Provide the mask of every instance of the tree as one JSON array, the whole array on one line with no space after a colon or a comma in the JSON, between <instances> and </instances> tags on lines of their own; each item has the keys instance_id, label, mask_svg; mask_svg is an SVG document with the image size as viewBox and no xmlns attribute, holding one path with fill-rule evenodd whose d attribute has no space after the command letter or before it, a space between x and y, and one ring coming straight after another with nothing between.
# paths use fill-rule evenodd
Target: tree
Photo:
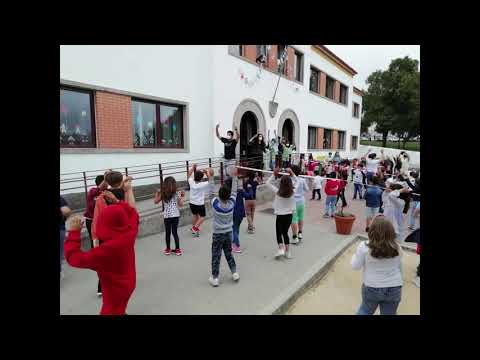
<instances>
[{"instance_id":1,"label":"tree","mask_svg":"<svg viewBox=\"0 0 480 360\"><path fill-rule=\"evenodd\" d=\"M382 146L386 148L387 137L389 132L397 135L403 142L404 149L407 141L419 133L419 120L420 108L419 85L420 75L418 69L418 61L407 57L393 60L386 71L377 70L368 77L366 82L369 86L363 99L363 106L365 113L362 123L362 128L369 127L372 123L376 123L375 131L382 133Z\"/></svg>"}]
</instances>

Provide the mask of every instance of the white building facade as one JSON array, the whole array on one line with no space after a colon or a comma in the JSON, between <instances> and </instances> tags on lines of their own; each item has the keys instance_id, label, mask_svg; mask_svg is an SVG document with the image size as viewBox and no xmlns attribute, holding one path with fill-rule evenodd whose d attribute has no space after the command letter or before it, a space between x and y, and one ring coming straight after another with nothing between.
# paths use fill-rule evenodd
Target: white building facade
<instances>
[{"instance_id":1,"label":"white building facade","mask_svg":"<svg viewBox=\"0 0 480 360\"><path fill-rule=\"evenodd\" d=\"M362 92L353 86L354 70L322 45L287 45L285 53L286 65L278 71L278 58L283 53L284 45L257 45L173 46L167 45L137 46L91 46L67 45L60 48L60 174L111 168L121 168L142 165L220 156L223 152L223 144L215 138L215 125L219 123L221 136L237 127L242 135L236 153L242 155L247 140L253 133L262 132L268 140L276 134L290 139L300 153L312 152L316 156L337 151L344 157L357 156L362 108ZM280 76L275 98L278 108L272 118L269 109L269 103L273 97ZM265 63L261 64L255 61L261 54L265 55Z\"/></svg>"}]
</instances>

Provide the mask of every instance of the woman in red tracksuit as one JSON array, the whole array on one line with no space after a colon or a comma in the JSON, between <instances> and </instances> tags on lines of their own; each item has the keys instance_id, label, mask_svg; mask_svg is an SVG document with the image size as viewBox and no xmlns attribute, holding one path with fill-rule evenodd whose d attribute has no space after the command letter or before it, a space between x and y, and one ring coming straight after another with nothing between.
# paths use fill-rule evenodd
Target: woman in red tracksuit
<instances>
[{"instance_id":1,"label":"woman in red tracksuit","mask_svg":"<svg viewBox=\"0 0 480 360\"><path fill-rule=\"evenodd\" d=\"M96 271L100 280L103 295L100 315L125 315L128 302L136 286L136 272L134 247L139 225L139 216L135 208L135 202L131 186L125 186L129 189L126 194L127 202L117 200L111 195L112 205L107 206L102 212L98 220L97 236L103 242L97 247L91 249L87 252L83 252L80 247L81 217L72 218L68 237L65 243L65 257L67 262L74 267L90 269Z\"/></svg>"}]
</instances>

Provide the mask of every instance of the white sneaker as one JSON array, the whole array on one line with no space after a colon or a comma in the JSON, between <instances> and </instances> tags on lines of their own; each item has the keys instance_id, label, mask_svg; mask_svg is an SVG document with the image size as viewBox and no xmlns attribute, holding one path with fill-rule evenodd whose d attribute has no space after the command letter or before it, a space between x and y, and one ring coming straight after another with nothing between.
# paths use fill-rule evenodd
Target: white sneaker
<instances>
[{"instance_id":1,"label":"white sneaker","mask_svg":"<svg viewBox=\"0 0 480 360\"><path fill-rule=\"evenodd\" d=\"M298 238L292 238L292 239L291 243L294 244L298 244L299 242Z\"/></svg>"},{"instance_id":2,"label":"white sneaker","mask_svg":"<svg viewBox=\"0 0 480 360\"><path fill-rule=\"evenodd\" d=\"M282 248L280 248L277 253L276 252L275 258L278 258L285 255L285 250Z\"/></svg>"},{"instance_id":3,"label":"white sneaker","mask_svg":"<svg viewBox=\"0 0 480 360\"><path fill-rule=\"evenodd\" d=\"M97 297L102 297L102 292L97 292Z\"/></svg>"},{"instance_id":4,"label":"white sneaker","mask_svg":"<svg viewBox=\"0 0 480 360\"><path fill-rule=\"evenodd\" d=\"M416 276L413 280L412 282L419 288L420 288L420 277Z\"/></svg>"},{"instance_id":5,"label":"white sneaker","mask_svg":"<svg viewBox=\"0 0 480 360\"><path fill-rule=\"evenodd\" d=\"M303 233L299 233L298 236L299 241L302 241L303 239Z\"/></svg>"},{"instance_id":6,"label":"white sneaker","mask_svg":"<svg viewBox=\"0 0 480 360\"><path fill-rule=\"evenodd\" d=\"M211 276L210 275L209 281L212 286L216 287L219 285L219 281L218 278L214 278Z\"/></svg>"},{"instance_id":7,"label":"white sneaker","mask_svg":"<svg viewBox=\"0 0 480 360\"><path fill-rule=\"evenodd\" d=\"M291 259L293 258L291 254L291 252L289 249L287 252L286 250L285 257L287 259Z\"/></svg>"},{"instance_id":8,"label":"white sneaker","mask_svg":"<svg viewBox=\"0 0 480 360\"><path fill-rule=\"evenodd\" d=\"M236 272L232 274L232 278L234 281L238 281L240 278L239 274Z\"/></svg>"}]
</instances>

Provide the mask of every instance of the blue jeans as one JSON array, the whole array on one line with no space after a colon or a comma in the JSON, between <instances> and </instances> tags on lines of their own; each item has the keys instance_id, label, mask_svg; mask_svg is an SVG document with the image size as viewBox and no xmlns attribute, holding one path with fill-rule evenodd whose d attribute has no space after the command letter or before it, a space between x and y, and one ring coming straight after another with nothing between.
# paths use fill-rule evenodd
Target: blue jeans
<instances>
[{"instance_id":1,"label":"blue jeans","mask_svg":"<svg viewBox=\"0 0 480 360\"><path fill-rule=\"evenodd\" d=\"M326 199L326 214L330 215L328 216L334 215L336 207L336 203L337 197L336 195L331 195L333 196L328 195Z\"/></svg>"},{"instance_id":2,"label":"blue jeans","mask_svg":"<svg viewBox=\"0 0 480 360\"><path fill-rule=\"evenodd\" d=\"M236 264L231 250L232 240L232 235L231 231L226 233L212 233L212 274L213 278L218 278L219 274L221 255L223 250L226 259L229 267L232 273L236 273Z\"/></svg>"},{"instance_id":3,"label":"blue jeans","mask_svg":"<svg viewBox=\"0 0 480 360\"><path fill-rule=\"evenodd\" d=\"M64 246L65 232L67 232L63 229L60 229L60 273L62 270L62 263L64 252Z\"/></svg>"},{"instance_id":4,"label":"blue jeans","mask_svg":"<svg viewBox=\"0 0 480 360\"><path fill-rule=\"evenodd\" d=\"M409 217L409 226L413 228L415 228L415 221L414 214L415 210L419 205L420 202L418 201L412 201L411 206Z\"/></svg>"},{"instance_id":5,"label":"blue jeans","mask_svg":"<svg viewBox=\"0 0 480 360\"><path fill-rule=\"evenodd\" d=\"M402 286L381 288L374 288L366 286L362 284L362 303L356 314L359 315L373 315L379 305L380 307L380 315L396 315L397 309L401 300Z\"/></svg>"},{"instance_id":6,"label":"blue jeans","mask_svg":"<svg viewBox=\"0 0 480 360\"><path fill-rule=\"evenodd\" d=\"M354 195L353 199L356 199L357 197L357 193L359 194L359 198L362 199L362 184L360 183L354 183Z\"/></svg>"},{"instance_id":7,"label":"blue jeans","mask_svg":"<svg viewBox=\"0 0 480 360\"><path fill-rule=\"evenodd\" d=\"M367 185L368 183L368 182L372 180L373 176L375 175L374 172L368 172L366 173Z\"/></svg>"},{"instance_id":8,"label":"blue jeans","mask_svg":"<svg viewBox=\"0 0 480 360\"><path fill-rule=\"evenodd\" d=\"M239 232L240 226L243 220L243 218L235 218L234 216L233 221L233 238L232 242L238 247L240 246L239 237Z\"/></svg>"}]
</instances>

